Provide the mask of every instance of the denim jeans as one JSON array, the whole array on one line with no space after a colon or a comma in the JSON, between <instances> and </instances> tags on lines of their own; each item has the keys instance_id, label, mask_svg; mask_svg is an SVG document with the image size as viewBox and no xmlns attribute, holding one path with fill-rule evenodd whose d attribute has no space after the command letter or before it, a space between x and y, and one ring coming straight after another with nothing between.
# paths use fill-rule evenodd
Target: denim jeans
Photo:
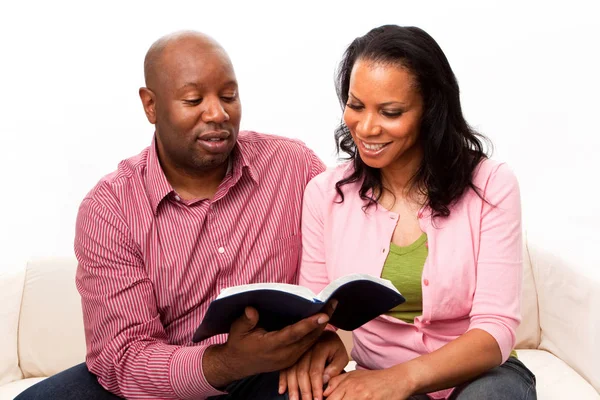
<instances>
[{"instance_id":1,"label":"denim jeans","mask_svg":"<svg viewBox=\"0 0 600 400\"><path fill-rule=\"evenodd\" d=\"M491 400L537 400L535 375L519 360L511 356L505 363L481 375L473 380L458 386L448 400L476 400L480 399ZM430 398L425 395L410 396L409 400L427 400Z\"/></svg>"},{"instance_id":2,"label":"denim jeans","mask_svg":"<svg viewBox=\"0 0 600 400\"><path fill-rule=\"evenodd\" d=\"M112 400L121 398L105 390L98 382L96 376L89 372L86 365L82 363L46 379L32 386L17 396L14 400L50 400L54 399L61 400ZM288 400L288 395L278 395L278 386L279 372L273 372L249 377L231 384L226 389L227 395L211 397L211 400L255 399L276 400Z\"/></svg>"}]
</instances>

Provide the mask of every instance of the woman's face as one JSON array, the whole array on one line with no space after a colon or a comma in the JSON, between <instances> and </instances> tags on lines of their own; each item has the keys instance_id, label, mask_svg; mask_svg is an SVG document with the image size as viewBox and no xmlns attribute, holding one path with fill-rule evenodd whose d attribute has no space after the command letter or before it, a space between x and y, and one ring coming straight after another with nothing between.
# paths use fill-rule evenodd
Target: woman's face
<instances>
[{"instance_id":1,"label":"woman's face","mask_svg":"<svg viewBox=\"0 0 600 400\"><path fill-rule=\"evenodd\" d=\"M417 88L413 75L405 68L389 64L358 59L355 63L351 73L349 88L349 97L344 112L344 121L350 131L361 158L369 167L380 168L399 166L408 162L416 155L420 155L420 147L415 145L418 139L423 108L423 100Z\"/></svg>"}]
</instances>

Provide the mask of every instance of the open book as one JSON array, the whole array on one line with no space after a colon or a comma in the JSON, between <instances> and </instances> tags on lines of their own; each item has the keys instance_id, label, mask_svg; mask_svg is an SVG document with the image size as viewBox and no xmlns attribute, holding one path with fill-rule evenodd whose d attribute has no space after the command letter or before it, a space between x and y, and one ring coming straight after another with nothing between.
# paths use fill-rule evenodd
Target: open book
<instances>
[{"instance_id":1,"label":"open book","mask_svg":"<svg viewBox=\"0 0 600 400\"><path fill-rule=\"evenodd\" d=\"M257 309L259 316L259 326L268 331L279 330L286 326L322 311L329 299L336 299L338 304L329 322L334 326L344 330L353 330L404 302L404 298L389 280L363 274L352 274L337 279L329 284L317 296L308 288L295 285L278 283L261 283L236 286L224 289L215 300L211 302L204 318L193 337L193 342L199 342L217 334L228 333L232 323L243 314L246 306L251 306Z\"/></svg>"}]
</instances>

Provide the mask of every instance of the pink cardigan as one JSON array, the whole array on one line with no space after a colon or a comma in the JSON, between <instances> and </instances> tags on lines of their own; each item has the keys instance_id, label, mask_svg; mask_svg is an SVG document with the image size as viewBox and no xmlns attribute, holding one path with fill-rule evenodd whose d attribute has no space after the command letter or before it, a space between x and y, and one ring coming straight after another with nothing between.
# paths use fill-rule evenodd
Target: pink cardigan
<instances>
[{"instance_id":1,"label":"pink cardigan","mask_svg":"<svg viewBox=\"0 0 600 400\"><path fill-rule=\"evenodd\" d=\"M386 315L377 318L353 332L354 344L352 356L361 368L372 369L387 368L433 351L472 329L483 329L495 338L501 351L503 362L508 358L515 343L515 331L520 321L520 302L522 267L522 236L520 195L517 181L511 170L504 164L485 159L474 173L474 182L490 204L485 203L471 189L453 206L449 217L432 219L428 209L422 209L418 214L421 230L427 234L429 254L422 274L423 314L410 324ZM354 273L367 273L379 277L388 252L392 235L397 223L402 223L402 216L380 207L371 207L365 213L362 209L364 203L358 195L359 183L343 186L345 201L339 205L334 184L349 173L350 164L346 163L316 176L306 187L303 208L302 234L303 250L299 284L308 287L317 293L331 281L341 276Z\"/></svg>"}]
</instances>

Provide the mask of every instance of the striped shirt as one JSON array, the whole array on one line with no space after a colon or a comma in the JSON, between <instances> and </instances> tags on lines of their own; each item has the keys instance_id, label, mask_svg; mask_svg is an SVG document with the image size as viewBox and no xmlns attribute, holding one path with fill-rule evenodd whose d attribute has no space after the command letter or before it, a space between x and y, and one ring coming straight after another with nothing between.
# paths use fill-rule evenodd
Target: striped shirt
<instances>
[{"instance_id":1,"label":"striped shirt","mask_svg":"<svg viewBox=\"0 0 600 400\"><path fill-rule=\"evenodd\" d=\"M115 172L103 178L84 199L80 207L76 224L75 253L79 262L76 281L82 300L87 349L86 363L91 372L97 375L102 386L115 394L132 399L204 398L222 393L208 383L202 371L202 358L207 346L225 342L227 335L219 335L198 344L191 343L193 334L211 302L224 287L259 282L296 282L301 245L300 224L303 191L309 180L324 170L324 165L315 154L298 141L250 132L240 132L232 157L232 164L212 200L183 201L172 188L161 169L154 142L138 155L121 162Z\"/></svg>"}]
</instances>

